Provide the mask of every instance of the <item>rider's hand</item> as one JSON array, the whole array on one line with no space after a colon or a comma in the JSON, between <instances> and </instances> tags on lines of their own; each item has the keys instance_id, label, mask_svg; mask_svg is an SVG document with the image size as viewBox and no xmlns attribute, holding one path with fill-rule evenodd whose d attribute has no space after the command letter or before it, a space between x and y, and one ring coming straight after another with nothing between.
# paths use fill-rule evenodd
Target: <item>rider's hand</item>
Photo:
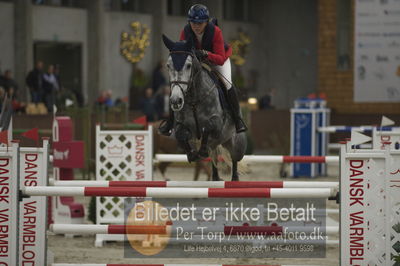
<instances>
[{"instance_id":1,"label":"rider's hand","mask_svg":"<svg viewBox=\"0 0 400 266\"><path fill-rule=\"evenodd\" d=\"M209 53L205 50L196 50L195 53L196 57L200 60L202 60L206 58L207 58L208 54Z\"/></svg>"}]
</instances>

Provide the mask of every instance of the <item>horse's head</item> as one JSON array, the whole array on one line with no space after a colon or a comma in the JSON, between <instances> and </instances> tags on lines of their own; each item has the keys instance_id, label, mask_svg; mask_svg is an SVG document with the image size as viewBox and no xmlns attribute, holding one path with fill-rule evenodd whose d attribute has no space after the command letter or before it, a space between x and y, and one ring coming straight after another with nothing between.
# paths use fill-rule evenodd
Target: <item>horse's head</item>
<instances>
[{"instance_id":1,"label":"horse's head","mask_svg":"<svg viewBox=\"0 0 400 266\"><path fill-rule=\"evenodd\" d=\"M163 34L163 39L165 46L169 49L170 53L169 57L166 64L168 69L171 89L170 104L173 111L179 111L184 107L185 96L191 88L192 85L195 66L195 63L198 62L194 55L193 44L191 41L184 41L174 42L164 35Z\"/></svg>"}]
</instances>

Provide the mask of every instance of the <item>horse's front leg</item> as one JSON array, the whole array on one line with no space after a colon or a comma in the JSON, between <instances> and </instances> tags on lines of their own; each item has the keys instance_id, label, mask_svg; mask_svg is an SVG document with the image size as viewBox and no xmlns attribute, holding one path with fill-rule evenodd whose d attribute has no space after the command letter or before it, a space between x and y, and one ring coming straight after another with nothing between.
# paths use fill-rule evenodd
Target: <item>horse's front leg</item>
<instances>
[{"instance_id":1,"label":"horse's front leg","mask_svg":"<svg viewBox=\"0 0 400 266\"><path fill-rule=\"evenodd\" d=\"M209 135L210 135L210 131L204 129L202 134L201 145L198 153L201 157L205 158L209 156L208 153L208 147L207 147Z\"/></svg>"},{"instance_id":2,"label":"horse's front leg","mask_svg":"<svg viewBox=\"0 0 400 266\"><path fill-rule=\"evenodd\" d=\"M239 177L237 169L238 165L238 162L234 160L232 160L232 181L239 181Z\"/></svg>"},{"instance_id":3,"label":"horse's front leg","mask_svg":"<svg viewBox=\"0 0 400 266\"><path fill-rule=\"evenodd\" d=\"M190 131L187 127L182 124L178 124L176 128L176 131L175 136L179 145L182 147L187 155L188 161L191 162L199 160L200 158L195 148L191 145L189 140L191 139L192 135Z\"/></svg>"},{"instance_id":4,"label":"horse's front leg","mask_svg":"<svg viewBox=\"0 0 400 266\"><path fill-rule=\"evenodd\" d=\"M218 162L216 162L214 163L216 164L212 163L212 180L215 181L221 181L221 179L220 179L217 166Z\"/></svg>"},{"instance_id":5,"label":"horse's front leg","mask_svg":"<svg viewBox=\"0 0 400 266\"><path fill-rule=\"evenodd\" d=\"M216 139L218 139L220 135L220 130L218 130L222 125L222 120L216 116L212 116L206 123L204 128L203 128L201 144L199 151L199 155L204 158L208 157L208 144L209 136L211 135Z\"/></svg>"}]
</instances>

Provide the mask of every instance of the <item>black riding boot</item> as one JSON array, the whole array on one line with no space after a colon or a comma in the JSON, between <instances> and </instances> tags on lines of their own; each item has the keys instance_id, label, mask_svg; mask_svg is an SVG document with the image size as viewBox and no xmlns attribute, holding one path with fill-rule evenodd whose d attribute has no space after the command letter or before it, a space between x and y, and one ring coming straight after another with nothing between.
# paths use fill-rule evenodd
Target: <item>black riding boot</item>
<instances>
[{"instance_id":1,"label":"black riding boot","mask_svg":"<svg viewBox=\"0 0 400 266\"><path fill-rule=\"evenodd\" d=\"M243 132L247 130L247 127L241 117L239 101L238 100L236 91L235 87L231 87L233 88L229 89L227 94L228 96L228 101L235 124L237 134L238 133Z\"/></svg>"},{"instance_id":2,"label":"black riding boot","mask_svg":"<svg viewBox=\"0 0 400 266\"><path fill-rule=\"evenodd\" d=\"M168 118L163 120L160 125L159 128L160 135L161 134L166 136L170 136L172 132L171 132L173 128L174 124L174 114L170 107L169 117Z\"/></svg>"}]
</instances>

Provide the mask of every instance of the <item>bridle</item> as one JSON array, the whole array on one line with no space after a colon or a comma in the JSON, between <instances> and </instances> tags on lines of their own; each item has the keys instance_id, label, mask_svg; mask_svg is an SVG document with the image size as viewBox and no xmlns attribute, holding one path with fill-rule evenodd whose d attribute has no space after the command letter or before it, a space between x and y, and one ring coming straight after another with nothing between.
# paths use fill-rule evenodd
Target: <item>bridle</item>
<instances>
[{"instance_id":1,"label":"bridle","mask_svg":"<svg viewBox=\"0 0 400 266\"><path fill-rule=\"evenodd\" d=\"M195 64L196 57L193 52L183 51L170 51L170 55L173 54L187 54L187 55L192 57L193 61L192 62L192 67L190 76L188 81L174 80L170 81L170 87L172 87L172 85L177 85L180 89L185 99L188 94L191 101L188 101L188 105L190 105L192 110L195 121L196 127L196 135L199 140L201 136L201 130L199 124L197 110L197 104L198 104L197 100L195 96L195 91L197 91L193 88L193 84L198 74L202 72L198 70L195 74L194 62ZM186 84L187 88L186 93L181 86ZM172 89L171 92L172 94Z\"/></svg>"},{"instance_id":2,"label":"bridle","mask_svg":"<svg viewBox=\"0 0 400 266\"><path fill-rule=\"evenodd\" d=\"M174 86L172 85L177 85L180 89L185 98L187 95L188 94L193 96L194 92L193 85L194 80L196 79L197 75L200 71L196 72L198 73L193 73L195 72L193 68L192 68L190 76L188 81L174 80L170 81L170 87ZM192 59L196 58L193 52L183 51L170 51L170 55L173 54L186 54L192 57ZM186 85L187 86L187 90L188 91L184 92L182 85Z\"/></svg>"}]
</instances>

